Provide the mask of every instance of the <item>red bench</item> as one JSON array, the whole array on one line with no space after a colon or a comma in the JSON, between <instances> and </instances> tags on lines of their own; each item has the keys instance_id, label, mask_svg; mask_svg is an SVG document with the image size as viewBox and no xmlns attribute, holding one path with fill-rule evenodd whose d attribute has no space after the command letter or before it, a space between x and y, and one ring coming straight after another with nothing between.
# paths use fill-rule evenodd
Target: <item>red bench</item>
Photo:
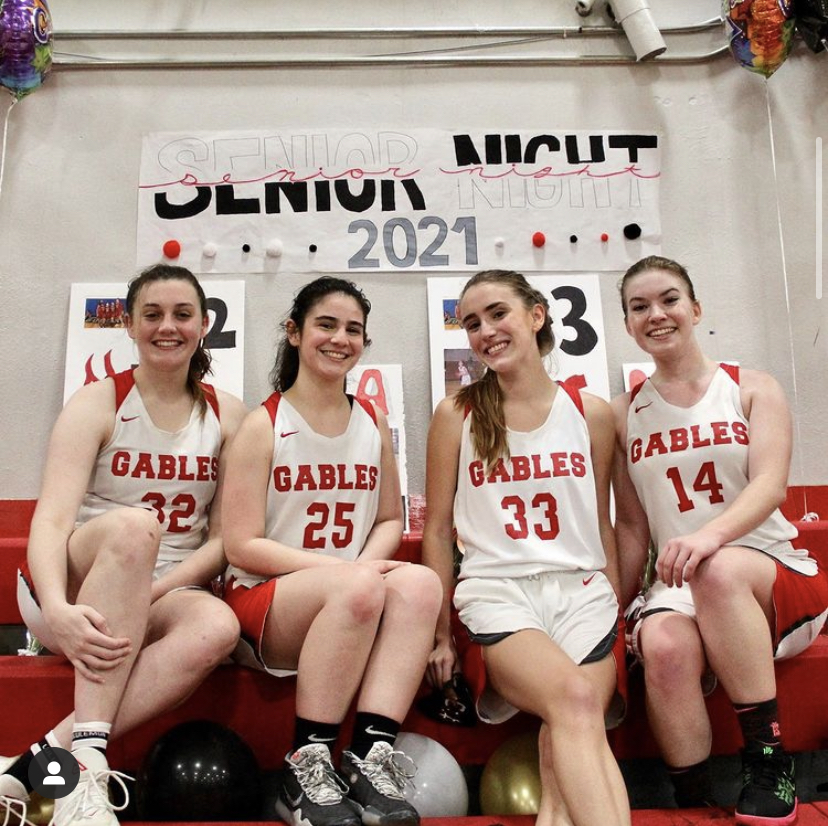
<instances>
[{"instance_id":1,"label":"red bench","mask_svg":"<svg viewBox=\"0 0 828 826\"><path fill-rule=\"evenodd\" d=\"M292 730L294 679L277 679L232 664L219 667L182 706L115 741L110 747L114 765L136 770L152 743L171 726L187 720L209 718L235 729L250 745L265 770L279 767L290 745ZM0 754L18 753L66 714L72 706L72 672L66 663L54 657L30 657L0 656L0 707L7 709L0 735ZM828 704L823 700L828 679L828 635L801 656L777 665L779 703L787 747L793 751L810 751L828 747ZM494 727L480 723L473 729L442 725L412 709L402 729L422 734L441 742L462 765L483 765L499 744L519 733L537 728L537 720L522 714L505 724ZM656 756L657 751L646 720L640 670L634 670L630 679L630 705L626 721L609 735L613 750L620 759ZM22 530L17 537L0 538L0 624L20 624L16 603L16 568L25 553L26 536ZM714 754L734 754L741 745L736 719L721 688L708 701L714 724ZM799 523L800 537L797 544L808 548L828 566L828 522ZM405 536L397 557L413 561L420 559L420 536ZM32 507L18 505L13 514L27 529ZM7 522L8 511L0 507L0 518ZM7 533L7 526L0 525L0 534Z\"/></svg>"}]
</instances>

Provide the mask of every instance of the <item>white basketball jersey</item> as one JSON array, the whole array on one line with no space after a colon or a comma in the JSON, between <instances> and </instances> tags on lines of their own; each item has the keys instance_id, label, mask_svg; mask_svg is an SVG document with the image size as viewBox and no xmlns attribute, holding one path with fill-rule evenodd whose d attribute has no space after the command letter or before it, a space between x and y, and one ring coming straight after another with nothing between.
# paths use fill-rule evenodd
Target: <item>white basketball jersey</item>
<instances>
[{"instance_id":1,"label":"white basketball jersey","mask_svg":"<svg viewBox=\"0 0 828 826\"><path fill-rule=\"evenodd\" d=\"M359 555L375 522L378 509L381 477L381 439L374 410L370 403L351 399L352 407L348 427L340 436L330 437L315 432L288 400L275 392L263 403L273 420L274 450L268 487L264 536L291 547L353 561ZM228 572L241 584L250 586L267 578L250 574L232 565Z\"/></svg>"},{"instance_id":2,"label":"white basketball jersey","mask_svg":"<svg viewBox=\"0 0 828 826\"><path fill-rule=\"evenodd\" d=\"M115 428L110 439L99 452L77 520L80 525L108 511L122 507L140 507L155 512L163 529L158 561L179 561L206 542L208 530L208 511L215 492L221 443L221 431L217 399L211 386L202 384L207 404L203 417L199 405L195 404L187 426L174 433L163 431L154 425L145 407L131 370L113 376L116 390L116 411Z\"/></svg>"},{"instance_id":3,"label":"white basketball jersey","mask_svg":"<svg viewBox=\"0 0 828 826\"><path fill-rule=\"evenodd\" d=\"M628 410L626 450L628 470L648 519L651 537L659 552L669 539L695 532L727 508L748 484L749 424L741 405L738 367L723 364L716 371L704 396L693 406L685 408L666 403L648 378L632 395ZM805 552L792 549L788 541L797 536L797 531L777 509L758 527L730 543L764 551L778 558L791 568L810 575L816 573L816 564Z\"/></svg>"},{"instance_id":4,"label":"white basketball jersey","mask_svg":"<svg viewBox=\"0 0 828 826\"><path fill-rule=\"evenodd\" d=\"M596 493L588 430L579 393L559 384L546 421L531 433L508 430L509 457L500 459L490 474L475 453L470 432L472 412L466 416L463 426L454 513L456 529L465 551L460 573L462 579L473 577L522 577L549 571L592 570L604 568L606 560L599 530Z\"/></svg>"}]
</instances>

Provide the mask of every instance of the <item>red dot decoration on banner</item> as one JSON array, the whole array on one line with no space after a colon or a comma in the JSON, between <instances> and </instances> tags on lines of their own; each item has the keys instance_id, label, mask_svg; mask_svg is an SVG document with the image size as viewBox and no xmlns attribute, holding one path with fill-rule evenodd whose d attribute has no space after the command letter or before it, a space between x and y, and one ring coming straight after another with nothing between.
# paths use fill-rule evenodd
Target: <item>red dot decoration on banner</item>
<instances>
[{"instance_id":1,"label":"red dot decoration on banner","mask_svg":"<svg viewBox=\"0 0 828 826\"><path fill-rule=\"evenodd\" d=\"M181 245L179 241L173 239L165 242L163 246L163 254L168 258L173 259L178 258L181 252Z\"/></svg>"},{"instance_id":2,"label":"red dot decoration on banner","mask_svg":"<svg viewBox=\"0 0 828 826\"><path fill-rule=\"evenodd\" d=\"M602 242L606 243L609 239L609 237L608 233L602 233L600 237Z\"/></svg>"},{"instance_id":3,"label":"red dot decoration on banner","mask_svg":"<svg viewBox=\"0 0 828 826\"><path fill-rule=\"evenodd\" d=\"M536 248L540 248L544 246L546 242L546 238L544 233L538 231L533 234L532 239L532 243Z\"/></svg>"}]
</instances>

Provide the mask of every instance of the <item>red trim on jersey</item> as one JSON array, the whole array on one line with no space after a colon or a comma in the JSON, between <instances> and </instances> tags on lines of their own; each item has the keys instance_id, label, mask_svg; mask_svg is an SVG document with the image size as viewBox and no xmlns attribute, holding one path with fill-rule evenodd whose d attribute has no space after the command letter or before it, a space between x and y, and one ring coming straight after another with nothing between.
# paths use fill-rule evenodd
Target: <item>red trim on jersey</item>
<instances>
[{"instance_id":1,"label":"red trim on jersey","mask_svg":"<svg viewBox=\"0 0 828 826\"><path fill-rule=\"evenodd\" d=\"M272 426L275 426L275 422L278 405L281 398L281 393L275 392L262 403L268 412L270 417Z\"/></svg>"},{"instance_id":2,"label":"red trim on jersey","mask_svg":"<svg viewBox=\"0 0 828 826\"><path fill-rule=\"evenodd\" d=\"M570 397L581 414L583 416L585 416L582 397L578 388L574 385L567 384L567 382L557 382L560 388L562 388Z\"/></svg>"},{"instance_id":3,"label":"red trim on jersey","mask_svg":"<svg viewBox=\"0 0 828 826\"><path fill-rule=\"evenodd\" d=\"M215 389L212 385L202 382L199 383L204 394L205 399L212 409L217 418L220 419L219 403Z\"/></svg>"},{"instance_id":4,"label":"red trim on jersey","mask_svg":"<svg viewBox=\"0 0 828 826\"><path fill-rule=\"evenodd\" d=\"M646 380L636 385L630 392L630 397L629 402L631 406L633 401L644 386Z\"/></svg>"},{"instance_id":5,"label":"red trim on jersey","mask_svg":"<svg viewBox=\"0 0 828 826\"><path fill-rule=\"evenodd\" d=\"M356 400L363 408L368 414L371 418L375 425L377 425L377 415L376 410L371 402L366 399L355 398ZM353 399L354 397L350 397Z\"/></svg>"},{"instance_id":6,"label":"red trim on jersey","mask_svg":"<svg viewBox=\"0 0 828 826\"><path fill-rule=\"evenodd\" d=\"M730 376L737 385L740 385L740 375L739 366L730 364L720 363L719 366L722 369Z\"/></svg>"},{"instance_id":7,"label":"red trim on jersey","mask_svg":"<svg viewBox=\"0 0 828 826\"><path fill-rule=\"evenodd\" d=\"M126 397L135 384L133 368L116 374L112 376L115 386L116 398L115 396L116 413L120 408Z\"/></svg>"}]
</instances>

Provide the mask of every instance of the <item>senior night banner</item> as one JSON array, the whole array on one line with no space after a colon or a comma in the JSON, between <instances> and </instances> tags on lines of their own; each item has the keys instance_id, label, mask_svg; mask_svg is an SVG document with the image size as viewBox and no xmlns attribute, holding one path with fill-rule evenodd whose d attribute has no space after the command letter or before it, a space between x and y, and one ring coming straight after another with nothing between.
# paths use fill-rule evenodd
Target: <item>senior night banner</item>
<instances>
[{"instance_id":1,"label":"senior night banner","mask_svg":"<svg viewBox=\"0 0 828 826\"><path fill-rule=\"evenodd\" d=\"M533 271L619 271L645 255L659 253L661 233L659 215L660 140L657 134L615 131L575 131L551 127L547 130L400 130L284 129L210 133L153 133L144 137L138 192L137 260L140 267L167 258L198 272L278 272L465 271L496 267Z\"/></svg>"}]
</instances>

